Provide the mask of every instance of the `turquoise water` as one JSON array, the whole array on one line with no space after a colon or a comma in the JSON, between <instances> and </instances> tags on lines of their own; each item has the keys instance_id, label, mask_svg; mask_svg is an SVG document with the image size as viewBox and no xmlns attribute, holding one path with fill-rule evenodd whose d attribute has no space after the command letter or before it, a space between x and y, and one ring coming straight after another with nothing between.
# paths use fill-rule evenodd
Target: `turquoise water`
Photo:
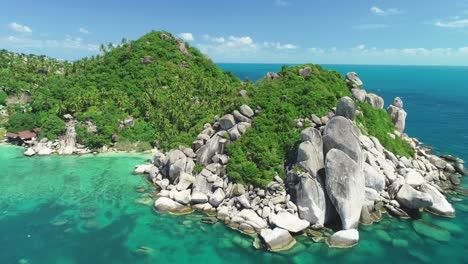
<instances>
[{"instance_id":1,"label":"turquoise water","mask_svg":"<svg viewBox=\"0 0 468 264\"><path fill-rule=\"evenodd\" d=\"M39 264L68 263L200 263L311 263L325 261L329 263L366 263L370 262L389 263L430 263L434 262L467 263L465 254L468 244L464 230L468 225L468 201L462 196L451 196L465 200L453 202L458 214L454 220L424 214L420 221L409 221L386 217L380 223L360 228L361 241L355 248L343 250L329 249L323 243L315 243L306 236L298 237L299 244L291 251L275 254L253 248L253 237L241 234L228 228L221 223L209 225L200 222L201 214L178 216L155 213L150 206L152 189L142 177L130 174L134 165L142 163L149 156L122 154L112 154L95 156L67 157L54 156L26 158L21 155L24 149L0 144L0 263L34 263ZM427 74L424 68L416 70L423 76L415 77L406 69L392 68L373 69L362 66L336 66L342 71L354 70L360 73L369 91L376 91L387 99L399 94L404 98L409 117L408 132L437 147L439 152L450 152L467 159L466 116L455 102L462 103L467 93L465 89L468 81L457 81L466 77L466 68L432 69ZM450 117L454 113L459 113L458 120L439 116L445 114L441 109L445 109ZM263 65L261 76L267 71L278 69ZM377 80L388 75L384 86ZM254 74L256 66L248 65L247 69ZM452 77L445 80L430 80L436 77ZM432 114L431 120L423 119L425 113ZM399 81L391 85L393 77ZM426 99L421 99L420 94L426 94Z\"/></svg>"}]
</instances>

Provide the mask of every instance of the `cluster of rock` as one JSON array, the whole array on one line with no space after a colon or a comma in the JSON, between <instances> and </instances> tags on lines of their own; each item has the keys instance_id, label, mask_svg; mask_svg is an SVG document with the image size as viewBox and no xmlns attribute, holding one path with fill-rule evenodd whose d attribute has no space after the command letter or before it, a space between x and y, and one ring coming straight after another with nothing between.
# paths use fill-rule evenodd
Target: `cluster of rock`
<instances>
[{"instance_id":1,"label":"cluster of rock","mask_svg":"<svg viewBox=\"0 0 468 264\"><path fill-rule=\"evenodd\" d=\"M364 136L357 127L353 119L359 114L352 98L342 97L335 109L321 118L315 115L297 121L303 123L309 120L312 126L302 130L297 156L297 163L287 166L287 177L284 182L278 175L264 189L233 182L225 172L229 158L224 151L226 144L239 139L251 125L252 119L256 113L246 105L230 114L215 119L215 124L206 124L190 148L181 147L165 154L157 152L152 164L136 166L135 174L149 174L149 179L161 189L154 204L157 211L179 214L188 213L195 209L213 214L232 228L248 234L259 233L259 238L270 251L287 250L295 244L294 234L314 232L327 226L339 224L342 228L326 239L329 247L351 247L359 242L358 225L379 221L383 212L403 218L409 218L422 209L442 216L453 217L455 211L444 195L447 190L451 190L454 184L460 184L459 177L465 173L463 160L450 156L440 157L427 153L417 140L403 134L404 122L393 135L401 137L415 149L415 156L411 158L398 156L385 149L377 138ZM405 116L401 99L397 98L388 109L389 116ZM383 109L383 99L364 92L364 100L379 109ZM362 83L355 74L347 81L352 90L362 91Z\"/></svg>"},{"instance_id":2,"label":"cluster of rock","mask_svg":"<svg viewBox=\"0 0 468 264\"><path fill-rule=\"evenodd\" d=\"M77 143L76 140L75 123L69 123L66 128L64 135L58 139L54 141L50 141L46 138L41 139L39 142L35 141L32 144L24 153L24 155L30 157L36 155L41 156L45 156L50 155L54 153L61 155L82 154L86 154L92 152L84 146Z\"/></svg>"}]
</instances>

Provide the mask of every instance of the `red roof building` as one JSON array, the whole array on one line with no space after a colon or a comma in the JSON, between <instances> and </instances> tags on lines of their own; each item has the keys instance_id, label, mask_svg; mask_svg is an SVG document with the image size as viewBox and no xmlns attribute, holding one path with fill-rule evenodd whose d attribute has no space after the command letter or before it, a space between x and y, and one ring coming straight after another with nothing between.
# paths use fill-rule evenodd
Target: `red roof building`
<instances>
[{"instance_id":1,"label":"red roof building","mask_svg":"<svg viewBox=\"0 0 468 264\"><path fill-rule=\"evenodd\" d=\"M18 137L18 134L9 132L4 135L8 138L14 139Z\"/></svg>"},{"instance_id":2,"label":"red roof building","mask_svg":"<svg viewBox=\"0 0 468 264\"><path fill-rule=\"evenodd\" d=\"M27 140L35 138L37 136L36 133L28 131L20 131L22 132L18 132L18 136L23 140Z\"/></svg>"}]
</instances>

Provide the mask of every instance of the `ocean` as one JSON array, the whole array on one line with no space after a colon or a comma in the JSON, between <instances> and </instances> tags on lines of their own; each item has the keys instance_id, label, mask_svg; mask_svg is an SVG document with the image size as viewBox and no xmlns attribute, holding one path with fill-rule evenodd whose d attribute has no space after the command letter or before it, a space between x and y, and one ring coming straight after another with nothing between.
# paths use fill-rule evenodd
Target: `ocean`
<instances>
[{"instance_id":1,"label":"ocean","mask_svg":"<svg viewBox=\"0 0 468 264\"><path fill-rule=\"evenodd\" d=\"M316 262L339 263L439 263L467 263L466 256L468 241L464 232L468 224L468 203L466 197L451 195L457 216L453 219L442 218L425 213L422 219L415 221L401 220L386 216L382 221L371 226L360 226L360 241L358 246L350 249L329 249L325 244L316 243L304 236L297 237L298 243L292 250L280 253L272 253L252 248L254 238L230 229L222 223L210 225L199 222L203 215L196 213L184 216L175 216L154 212L147 199L153 190L142 177L131 174L133 166L143 162L150 157L146 155L115 154L62 157L56 156L25 158L22 154L24 149L7 145L0 145L0 263L62 264L117 263L312 263ZM408 116L406 133L433 147L439 153L451 153L468 161L468 116L463 106L468 97L468 68L458 67L370 66L346 65L323 65L328 69L336 70L343 74L349 71L356 71L364 82L365 89L383 96L387 106L397 95L403 99ZM223 69L231 71L241 78L260 79L266 72L280 70L281 64L219 64ZM464 179L463 187L468 187L468 181Z\"/></svg>"}]
</instances>

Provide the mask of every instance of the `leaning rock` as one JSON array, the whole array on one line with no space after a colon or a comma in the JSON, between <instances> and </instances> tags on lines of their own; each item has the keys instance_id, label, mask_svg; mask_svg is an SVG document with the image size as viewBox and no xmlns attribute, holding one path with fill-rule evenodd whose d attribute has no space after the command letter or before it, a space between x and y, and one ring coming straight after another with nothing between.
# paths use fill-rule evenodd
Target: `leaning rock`
<instances>
[{"instance_id":1,"label":"leaning rock","mask_svg":"<svg viewBox=\"0 0 468 264\"><path fill-rule=\"evenodd\" d=\"M375 190L379 193L384 190L385 186L385 176L383 175L379 172L373 167L367 163L364 163L364 168L365 186L369 188L371 188Z\"/></svg>"},{"instance_id":2,"label":"leaning rock","mask_svg":"<svg viewBox=\"0 0 468 264\"><path fill-rule=\"evenodd\" d=\"M358 224L364 199L365 189L365 181L363 173L358 164L342 151L338 149L331 149L326 156L325 168L326 172L326 185L327 193L336 209L341 219L343 229L349 229L356 228Z\"/></svg>"},{"instance_id":3,"label":"leaning rock","mask_svg":"<svg viewBox=\"0 0 468 264\"><path fill-rule=\"evenodd\" d=\"M287 250L293 247L296 242L295 240L288 231L277 227L272 230L273 229L263 229L260 233L260 237L268 249L269 250L275 252L281 251L283 250Z\"/></svg>"},{"instance_id":4,"label":"leaning rock","mask_svg":"<svg viewBox=\"0 0 468 264\"><path fill-rule=\"evenodd\" d=\"M401 133L404 131L407 114L404 110L396 107L397 106L391 105L387 108L387 112L390 117L395 125L397 131Z\"/></svg>"},{"instance_id":5,"label":"leaning rock","mask_svg":"<svg viewBox=\"0 0 468 264\"><path fill-rule=\"evenodd\" d=\"M210 163L214 155L221 152L221 142L223 138L217 134L216 134L204 145L199 148L196 153L197 158L197 162L203 165L206 165Z\"/></svg>"},{"instance_id":6,"label":"leaning rock","mask_svg":"<svg viewBox=\"0 0 468 264\"><path fill-rule=\"evenodd\" d=\"M360 132L356 126L348 119L341 116L337 116L332 118L326 126L323 134L324 154L326 157L329 150L334 149L338 149L342 151L353 160L354 160L360 168L363 164L363 157L359 139L360 137Z\"/></svg>"},{"instance_id":7,"label":"leaning rock","mask_svg":"<svg viewBox=\"0 0 468 264\"><path fill-rule=\"evenodd\" d=\"M209 199L209 203L215 207L219 207L217 206L224 200L225 196L225 195L224 191L220 188L218 188Z\"/></svg>"},{"instance_id":8,"label":"leaning rock","mask_svg":"<svg viewBox=\"0 0 468 264\"><path fill-rule=\"evenodd\" d=\"M375 94L369 93L366 96L365 101L369 104L376 109L382 109L384 105L384 101L383 98Z\"/></svg>"},{"instance_id":9,"label":"leaning rock","mask_svg":"<svg viewBox=\"0 0 468 264\"><path fill-rule=\"evenodd\" d=\"M335 233L328 239L327 243L329 247L336 248L347 248L355 246L358 243L359 239L359 235L358 230L354 229L351 229L347 230L342 230Z\"/></svg>"},{"instance_id":10,"label":"leaning rock","mask_svg":"<svg viewBox=\"0 0 468 264\"><path fill-rule=\"evenodd\" d=\"M438 190L429 184L423 184L420 188L421 192L423 192L431 196L433 203L432 205L426 208L426 210L430 211L432 213L443 216L450 217L454 217L455 215L455 211L451 204L446 200L445 196L441 194Z\"/></svg>"},{"instance_id":11,"label":"leaning rock","mask_svg":"<svg viewBox=\"0 0 468 264\"><path fill-rule=\"evenodd\" d=\"M189 213L191 212L191 208L182 204L165 197L159 197L155 202L154 206L156 210L163 212L167 212L177 214L182 214Z\"/></svg>"},{"instance_id":12,"label":"leaning rock","mask_svg":"<svg viewBox=\"0 0 468 264\"><path fill-rule=\"evenodd\" d=\"M404 184L400 189L396 195L396 199L399 203L407 208L412 209L416 209L429 207L429 206L433 205L433 200L431 196L425 193L416 190L408 184Z\"/></svg>"},{"instance_id":13,"label":"leaning rock","mask_svg":"<svg viewBox=\"0 0 468 264\"><path fill-rule=\"evenodd\" d=\"M356 88L361 89L363 85L363 83L360 78L359 78L357 73L353 72L350 72L346 74L346 82L350 88Z\"/></svg>"},{"instance_id":14,"label":"leaning rock","mask_svg":"<svg viewBox=\"0 0 468 264\"><path fill-rule=\"evenodd\" d=\"M298 164L308 172L314 177L318 175L318 171L324 168L323 153L323 142L320 133L317 129L311 128L305 128L301 133L301 137L304 142L300 144L298 149L297 160Z\"/></svg>"},{"instance_id":15,"label":"leaning rock","mask_svg":"<svg viewBox=\"0 0 468 264\"><path fill-rule=\"evenodd\" d=\"M356 115L356 109L354 103L352 99L346 96L344 97L342 97L339 101L336 110L336 116L342 116L347 118L351 120L354 120Z\"/></svg>"},{"instance_id":16,"label":"leaning rock","mask_svg":"<svg viewBox=\"0 0 468 264\"><path fill-rule=\"evenodd\" d=\"M300 218L286 211L284 211L277 214L278 215L272 214L270 216L270 222L276 226L287 230L294 233L297 233L307 228L310 224L308 221L300 219Z\"/></svg>"}]
</instances>

